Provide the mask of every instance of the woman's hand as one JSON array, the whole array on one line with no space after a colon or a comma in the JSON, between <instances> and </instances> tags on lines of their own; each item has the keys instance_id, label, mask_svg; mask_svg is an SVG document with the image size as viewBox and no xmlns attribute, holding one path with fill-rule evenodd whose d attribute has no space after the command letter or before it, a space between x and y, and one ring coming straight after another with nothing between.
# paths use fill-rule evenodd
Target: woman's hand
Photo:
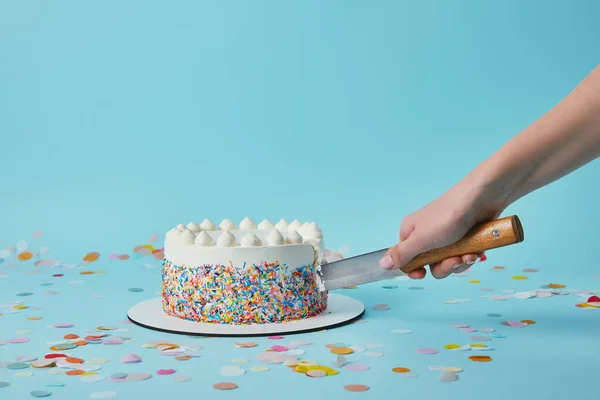
<instances>
[{"instance_id":1,"label":"woman's hand","mask_svg":"<svg viewBox=\"0 0 600 400\"><path fill-rule=\"evenodd\" d=\"M380 266L385 269L401 268L419 254L433 249L447 246L458 241L473 227L477 224L498 218L504 209L485 204L482 199L486 197L481 191L465 183L461 183L431 203L404 218L401 224L398 243L380 260ZM438 279L445 278L451 274L463 272L472 266L483 253L478 254L466 254L461 257L453 257L429 266L432 276ZM424 267L411 272L408 276L414 279L422 279L427 275Z\"/></svg>"}]
</instances>

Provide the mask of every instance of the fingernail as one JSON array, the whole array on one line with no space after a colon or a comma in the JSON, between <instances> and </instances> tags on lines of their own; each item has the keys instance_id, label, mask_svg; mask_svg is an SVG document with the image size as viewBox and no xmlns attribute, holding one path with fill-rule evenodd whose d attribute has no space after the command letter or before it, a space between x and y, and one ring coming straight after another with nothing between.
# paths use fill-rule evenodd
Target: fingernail
<instances>
[{"instance_id":1,"label":"fingernail","mask_svg":"<svg viewBox=\"0 0 600 400\"><path fill-rule=\"evenodd\" d=\"M386 269L392 269L394 266L395 265L393 260L390 255L386 255L380 260L379 264L381 268Z\"/></svg>"},{"instance_id":2,"label":"fingernail","mask_svg":"<svg viewBox=\"0 0 600 400\"><path fill-rule=\"evenodd\" d=\"M460 263L455 265L454 266L453 264L452 269L456 269L460 267L462 264Z\"/></svg>"},{"instance_id":3,"label":"fingernail","mask_svg":"<svg viewBox=\"0 0 600 400\"><path fill-rule=\"evenodd\" d=\"M477 260L473 261L467 261L466 264L471 265L473 265L476 261Z\"/></svg>"}]
</instances>

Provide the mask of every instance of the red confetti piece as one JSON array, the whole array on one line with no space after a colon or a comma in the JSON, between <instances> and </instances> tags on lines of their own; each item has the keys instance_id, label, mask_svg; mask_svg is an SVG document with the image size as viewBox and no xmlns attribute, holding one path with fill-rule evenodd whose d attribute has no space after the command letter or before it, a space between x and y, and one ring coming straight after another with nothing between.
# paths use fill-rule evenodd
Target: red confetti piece
<instances>
[{"instance_id":1,"label":"red confetti piece","mask_svg":"<svg viewBox=\"0 0 600 400\"><path fill-rule=\"evenodd\" d=\"M485 254L480 257L480 262L483 262L487 260L487 256Z\"/></svg>"},{"instance_id":2,"label":"red confetti piece","mask_svg":"<svg viewBox=\"0 0 600 400\"><path fill-rule=\"evenodd\" d=\"M586 301L589 303L595 303L600 302L600 297L593 295L595 296L588 297L590 298Z\"/></svg>"}]
</instances>

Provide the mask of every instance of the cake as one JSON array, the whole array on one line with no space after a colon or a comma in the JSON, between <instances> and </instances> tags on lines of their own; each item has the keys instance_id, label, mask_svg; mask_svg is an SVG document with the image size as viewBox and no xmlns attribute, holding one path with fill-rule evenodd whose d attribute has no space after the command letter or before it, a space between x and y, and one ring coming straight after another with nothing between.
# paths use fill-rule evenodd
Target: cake
<instances>
[{"instance_id":1,"label":"cake","mask_svg":"<svg viewBox=\"0 0 600 400\"><path fill-rule=\"evenodd\" d=\"M164 256L162 268L162 305L164 312L173 317L197 322L236 325L283 323L309 318L322 313L327 307L328 292L319 290L317 276L323 258L322 233L316 222L301 223L296 220L290 223L283 219L274 224L265 219L258 224L246 217L237 225L227 218L217 226L207 218L199 225L192 221L186 226L180 224L166 233L164 243Z\"/></svg>"}]
</instances>

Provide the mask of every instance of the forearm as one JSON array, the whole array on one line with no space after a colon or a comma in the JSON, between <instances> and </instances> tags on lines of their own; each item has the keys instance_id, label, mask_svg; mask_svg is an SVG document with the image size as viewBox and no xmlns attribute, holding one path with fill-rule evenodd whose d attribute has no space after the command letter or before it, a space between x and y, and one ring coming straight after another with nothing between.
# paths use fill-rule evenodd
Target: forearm
<instances>
[{"instance_id":1,"label":"forearm","mask_svg":"<svg viewBox=\"0 0 600 400\"><path fill-rule=\"evenodd\" d=\"M500 208L505 207L527 194L548 184L570 173L600 156L600 67L597 67L562 101L545 115L508 142L494 154L478 166L466 179L481 188L481 193L486 193L487 201L491 201Z\"/></svg>"}]
</instances>

